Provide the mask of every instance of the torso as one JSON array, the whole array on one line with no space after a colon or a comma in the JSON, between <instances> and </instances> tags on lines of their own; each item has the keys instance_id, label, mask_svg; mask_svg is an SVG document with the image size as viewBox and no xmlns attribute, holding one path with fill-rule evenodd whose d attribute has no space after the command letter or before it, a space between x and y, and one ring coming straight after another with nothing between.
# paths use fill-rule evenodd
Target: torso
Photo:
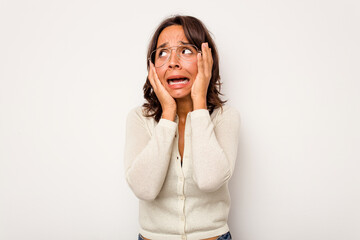
<instances>
[{"instance_id":1,"label":"torso","mask_svg":"<svg viewBox=\"0 0 360 240\"><path fill-rule=\"evenodd\" d=\"M202 240L215 240L220 236L216 236L218 237L214 237L205 239ZM150 240L150 239L143 237L141 237L145 240Z\"/></svg>"},{"instance_id":2,"label":"torso","mask_svg":"<svg viewBox=\"0 0 360 240\"><path fill-rule=\"evenodd\" d=\"M181 123L179 120L178 131L179 136L178 147L181 158L181 164L183 160L184 144L184 135L185 127L185 123Z\"/></svg>"},{"instance_id":3,"label":"torso","mask_svg":"<svg viewBox=\"0 0 360 240\"><path fill-rule=\"evenodd\" d=\"M184 144L184 136L185 126L185 122L179 121L178 128L179 139L178 144L179 153L181 157L181 164L183 160ZM205 239L202 240L215 240L220 236L218 236L214 237ZM147 240L151 240L150 239L143 237L143 239Z\"/></svg>"}]
</instances>

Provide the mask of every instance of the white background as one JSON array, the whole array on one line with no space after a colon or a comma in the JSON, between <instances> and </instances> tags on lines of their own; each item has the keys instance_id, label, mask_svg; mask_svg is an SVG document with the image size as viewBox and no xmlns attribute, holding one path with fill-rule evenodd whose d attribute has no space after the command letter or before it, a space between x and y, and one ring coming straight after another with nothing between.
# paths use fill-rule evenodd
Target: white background
<instances>
[{"instance_id":1,"label":"white background","mask_svg":"<svg viewBox=\"0 0 360 240\"><path fill-rule=\"evenodd\" d=\"M230 104L240 111L242 122L238 160L234 175L230 182L232 205L229 223L234 240L360 240L360 123L360 67L359 1L302 0L184 1L78 1L8 1L0 0L0 240L126 240L137 239L138 227L138 201L127 185L124 176L123 163L125 120L128 110L143 103L142 87L146 77L146 49L152 33L163 18L176 13L193 15L202 20L213 34L219 50L223 91Z\"/></svg>"}]
</instances>

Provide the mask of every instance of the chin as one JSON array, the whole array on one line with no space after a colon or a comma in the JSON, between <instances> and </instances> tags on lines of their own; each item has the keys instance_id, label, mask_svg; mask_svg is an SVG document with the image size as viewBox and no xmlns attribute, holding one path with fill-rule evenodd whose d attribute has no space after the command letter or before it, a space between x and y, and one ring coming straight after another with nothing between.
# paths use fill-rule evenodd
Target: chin
<instances>
[{"instance_id":1,"label":"chin","mask_svg":"<svg viewBox=\"0 0 360 240\"><path fill-rule=\"evenodd\" d=\"M180 99L191 98L191 96L190 92L184 93L185 92L180 92L176 93L177 92L171 94L171 96L175 99Z\"/></svg>"},{"instance_id":2,"label":"chin","mask_svg":"<svg viewBox=\"0 0 360 240\"><path fill-rule=\"evenodd\" d=\"M168 88L167 90L174 99L180 99L191 98L191 86L189 87L174 89Z\"/></svg>"}]
</instances>

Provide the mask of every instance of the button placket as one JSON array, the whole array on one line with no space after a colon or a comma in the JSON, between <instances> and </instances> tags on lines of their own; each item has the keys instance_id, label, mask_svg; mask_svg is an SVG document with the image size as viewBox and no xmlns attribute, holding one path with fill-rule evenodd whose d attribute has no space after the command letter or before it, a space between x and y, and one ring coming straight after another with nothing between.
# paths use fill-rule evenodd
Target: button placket
<instances>
[{"instance_id":1,"label":"button placket","mask_svg":"<svg viewBox=\"0 0 360 240\"><path fill-rule=\"evenodd\" d=\"M180 233L185 235L185 226L186 222L185 213L185 198L184 189L185 179L181 170L180 173L178 176L178 192L177 190L178 198L178 202L179 210L178 214L180 223L179 228L180 226Z\"/></svg>"},{"instance_id":2,"label":"button placket","mask_svg":"<svg viewBox=\"0 0 360 240\"><path fill-rule=\"evenodd\" d=\"M179 219L180 223L180 229L181 239L182 239L186 240L187 238L185 231L186 225L185 204L186 197L185 194L185 178L184 173L185 167L184 162L185 164L187 163L183 161L183 166L178 169L178 204L180 208L178 214ZM188 114L185 125L184 148L184 158L183 158L185 161L188 156L187 152L188 152L189 137L189 114ZM180 162L181 158L178 151L177 158L180 167ZM177 136L179 136L178 133L177 131Z\"/></svg>"}]
</instances>

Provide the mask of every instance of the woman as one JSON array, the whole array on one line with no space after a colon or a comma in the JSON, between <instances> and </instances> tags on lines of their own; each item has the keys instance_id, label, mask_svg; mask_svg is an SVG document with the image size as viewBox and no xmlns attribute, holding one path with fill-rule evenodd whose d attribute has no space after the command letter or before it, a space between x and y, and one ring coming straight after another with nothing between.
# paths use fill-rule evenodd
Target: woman
<instances>
[{"instance_id":1,"label":"woman","mask_svg":"<svg viewBox=\"0 0 360 240\"><path fill-rule=\"evenodd\" d=\"M230 205L230 197L228 189L228 181L233 173L237 152L240 118L236 110L224 104L219 97L220 82L218 57L215 45L208 31L201 21L191 16L175 16L164 20L155 32L148 49L148 75L144 88L144 96L147 101L142 107L137 107L130 112L127 118L125 156L125 170L128 184L139 199L139 212L140 230L139 239L164 240L200 240L231 239L227 222Z\"/></svg>"}]
</instances>

